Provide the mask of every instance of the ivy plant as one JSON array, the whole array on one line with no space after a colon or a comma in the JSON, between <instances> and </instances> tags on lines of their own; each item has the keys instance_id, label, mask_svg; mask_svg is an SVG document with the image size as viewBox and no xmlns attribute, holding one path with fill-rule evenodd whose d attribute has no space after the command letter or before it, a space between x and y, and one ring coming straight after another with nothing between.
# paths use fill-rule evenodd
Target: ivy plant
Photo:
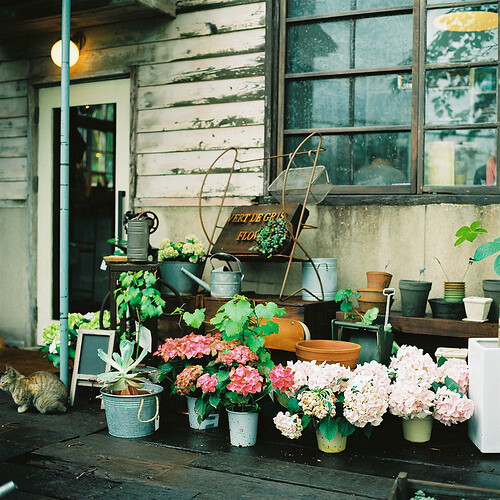
<instances>
[{"instance_id":1,"label":"ivy plant","mask_svg":"<svg viewBox=\"0 0 500 500\"><path fill-rule=\"evenodd\" d=\"M280 218L270 220L262 227L256 231L254 245L248 249L252 251L257 251L268 258L269 258L276 254L281 252L290 240L291 236L285 219Z\"/></svg>"}]
</instances>

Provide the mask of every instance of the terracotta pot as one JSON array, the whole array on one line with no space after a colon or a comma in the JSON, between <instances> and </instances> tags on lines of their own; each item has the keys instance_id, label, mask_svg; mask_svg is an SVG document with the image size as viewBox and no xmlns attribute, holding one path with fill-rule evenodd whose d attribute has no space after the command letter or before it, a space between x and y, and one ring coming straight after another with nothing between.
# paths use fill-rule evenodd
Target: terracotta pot
<instances>
[{"instance_id":1,"label":"terracotta pot","mask_svg":"<svg viewBox=\"0 0 500 500\"><path fill-rule=\"evenodd\" d=\"M390 285L391 280L393 276L389 273L377 271L366 272L367 278L367 288L372 289L382 290Z\"/></svg>"},{"instance_id":2,"label":"terracotta pot","mask_svg":"<svg viewBox=\"0 0 500 500\"><path fill-rule=\"evenodd\" d=\"M384 296L382 290L374 289L370 288L366 288L364 289L360 289L356 290L360 293L361 297L360 296L361 300L365 301L378 302L385 302L386 300L386 296Z\"/></svg>"},{"instance_id":3,"label":"terracotta pot","mask_svg":"<svg viewBox=\"0 0 500 500\"><path fill-rule=\"evenodd\" d=\"M326 361L328 364L339 363L344 366L349 367L354 369L360 354L361 346L352 342L318 339L312 340L305 340L297 342L295 347L297 358L302 361L311 361L315 360L319 363Z\"/></svg>"},{"instance_id":4,"label":"terracotta pot","mask_svg":"<svg viewBox=\"0 0 500 500\"><path fill-rule=\"evenodd\" d=\"M365 313L370 309L376 306L379 310L379 314L384 314L386 310L386 300L379 302L380 301L366 300L362 298L358 298L358 308L360 312Z\"/></svg>"}]
</instances>

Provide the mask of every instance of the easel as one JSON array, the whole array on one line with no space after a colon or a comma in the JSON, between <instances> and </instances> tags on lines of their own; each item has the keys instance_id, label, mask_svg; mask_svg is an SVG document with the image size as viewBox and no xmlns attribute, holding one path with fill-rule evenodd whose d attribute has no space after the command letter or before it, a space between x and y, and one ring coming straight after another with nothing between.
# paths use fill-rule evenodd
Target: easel
<instances>
[{"instance_id":1,"label":"easel","mask_svg":"<svg viewBox=\"0 0 500 500\"><path fill-rule=\"evenodd\" d=\"M291 249L288 255L274 255L273 258L286 259L288 262L279 297L283 301L303 291L307 292L319 301L324 301L324 293L322 281L318 271L314 265L310 256L298 239L302 229L317 229L318 226L306 225L304 221L304 215L318 161L319 153L326 150L322 145L322 135L318 132L313 132L300 143L292 154L286 154L243 160L238 160L238 150L233 147L227 149L217 157L206 172L201 186L198 205L200 222L204 233L209 243L209 255L215 243L215 234L218 229L222 230L224 226L220 226L220 219L236 164L243 164L257 161L281 158L289 158L284 177L281 203L283 212L285 212L286 194L286 182L295 158L300 155L306 154L310 156L314 153L314 158L310 176L302 204L302 208L295 231L285 214L285 219L292 243ZM230 152L235 152L217 215L211 234L209 234L203 220L202 209L203 193L208 176L220 159ZM321 292L321 299L305 288L301 288L284 298L284 291L288 278L291 266L293 261L310 262L319 281ZM314 150L299 151L314 136L318 137L318 145ZM298 246L304 254L306 258L299 258L295 256L295 251ZM240 259L244 256L238 255Z\"/></svg>"}]
</instances>

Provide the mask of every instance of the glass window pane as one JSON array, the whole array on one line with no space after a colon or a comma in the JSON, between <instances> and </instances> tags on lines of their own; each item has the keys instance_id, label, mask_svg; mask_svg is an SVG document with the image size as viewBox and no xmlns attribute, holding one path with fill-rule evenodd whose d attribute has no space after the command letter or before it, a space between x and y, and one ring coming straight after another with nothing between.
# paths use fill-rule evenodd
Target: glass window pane
<instances>
[{"instance_id":1,"label":"glass window pane","mask_svg":"<svg viewBox=\"0 0 500 500\"><path fill-rule=\"evenodd\" d=\"M458 186L497 185L496 176L496 156L497 146L496 131L492 129L470 129L466 130L426 131L425 136L424 181L427 186Z\"/></svg>"},{"instance_id":2,"label":"glass window pane","mask_svg":"<svg viewBox=\"0 0 500 500\"><path fill-rule=\"evenodd\" d=\"M482 67L480 68L468 68L460 69L427 71L426 76L426 124L453 124L476 123L492 123L497 121L497 67Z\"/></svg>"},{"instance_id":3,"label":"glass window pane","mask_svg":"<svg viewBox=\"0 0 500 500\"><path fill-rule=\"evenodd\" d=\"M291 129L327 128L349 126L349 79L326 79L324 80L310 80L289 82L286 87L285 129Z\"/></svg>"},{"instance_id":4,"label":"glass window pane","mask_svg":"<svg viewBox=\"0 0 500 500\"><path fill-rule=\"evenodd\" d=\"M412 64L412 16L409 14L383 17L376 17L360 19L355 22L355 68L363 68L408 65Z\"/></svg>"},{"instance_id":5,"label":"glass window pane","mask_svg":"<svg viewBox=\"0 0 500 500\"><path fill-rule=\"evenodd\" d=\"M453 8L429 10L427 16L427 63L467 62L472 61L495 60L498 55L498 24L497 5L482 6L461 8Z\"/></svg>"},{"instance_id":6,"label":"glass window pane","mask_svg":"<svg viewBox=\"0 0 500 500\"><path fill-rule=\"evenodd\" d=\"M411 86L411 75L396 75L392 74L367 77L362 77L355 79L354 118L354 125L361 126L404 125L411 125L411 99L412 95Z\"/></svg>"},{"instance_id":7,"label":"glass window pane","mask_svg":"<svg viewBox=\"0 0 500 500\"><path fill-rule=\"evenodd\" d=\"M335 22L296 25L290 27L287 33L287 56L286 73L297 73L317 71L330 71L350 68L350 51L349 47L350 31L348 20Z\"/></svg>"},{"instance_id":8,"label":"glass window pane","mask_svg":"<svg viewBox=\"0 0 500 500\"><path fill-rule=\"evenodd\" d=\"M287 0L287 17L294 17L325 14L355 10L376 9L385 7L402 6L412 7L412 0L358 0L355 4L350 0Z\"/></svg>"},{"instance_id":9,"label":"glass window pane","mask_svg":"<svg viewBox=\"0 0 500 500\"><path fill-rule=\"evenodd\" d=\"M320 153L318 164L325 165L331 182L335 185L408 185L409 181L410 157L410 133L376 133L372 134L340 135L323 136L322 146L327 150ZM291 153L305 137L285 137L285 153ZM295 166L311 166L311 161L305 154L295 159ZM308 149L317 146L319 140L314 136L303 149Z\"/></svg>"}]
</instances>

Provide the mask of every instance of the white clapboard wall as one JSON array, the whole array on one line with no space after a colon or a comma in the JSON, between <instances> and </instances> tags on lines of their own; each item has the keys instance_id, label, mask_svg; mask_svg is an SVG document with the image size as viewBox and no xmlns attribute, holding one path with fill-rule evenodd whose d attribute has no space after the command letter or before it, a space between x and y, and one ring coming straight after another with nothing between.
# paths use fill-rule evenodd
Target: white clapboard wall
<instances>
[{"instance_id":1,"label":"white clapboard wall","mask_svg":"<svg viewBox=\"0 0 500 500\"><path fill-rule=\"evenodd\" d=\"M136 77L131 96L132 116L132 174L135 179L135 206L182 205L197 198L204 174L214 159L229 147L238 147L240 159L260 159L264 154L264 92L265 1L239 0L179 0L177 4L177 18L169 19L160 16L85 28L86 43L79 60L71 73L73 81L84 79L118 77L133 71ZM16 47L21 54L22 39L16 46L0 46L0 207L2 200L26 200L28 194L27 183L34 144L30 136L28 97L30 86L57 83L59 75L46 50L47 43L41 34L39 40L31 38L29 58L13 59ZM255 197L263 192L263 160L242 164L232 180L228 196ZM216 198L222 194L231 162L229 156L223 158L207 181L204 196Z\"/></svg>"}]
</instances>

